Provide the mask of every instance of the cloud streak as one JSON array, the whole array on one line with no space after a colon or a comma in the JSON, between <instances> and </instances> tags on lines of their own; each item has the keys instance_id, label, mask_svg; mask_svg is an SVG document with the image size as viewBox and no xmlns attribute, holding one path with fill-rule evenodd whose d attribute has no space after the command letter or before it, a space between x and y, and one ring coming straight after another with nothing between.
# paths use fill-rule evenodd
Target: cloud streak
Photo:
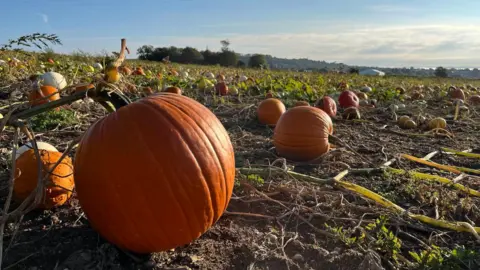
<instances>
[{"instance_id":1,"label":"cloud streak","mask_svg":"<svg viewBox=\"0 0 480 270\"><path fill-rule=\"evenodd\" d=\"M44 23L48 23L49 19L48 15L43 13L38 14L40 15Z\"/></svg>"},{"instance_id":2,"label":"cloud streak","mask_svg":"<svg viewBox=\"0 0 480 270\"><path fill-rule=\"evenodd\" d=\"M211 50L220 50L220 39L228 38L231 43L231 48L238 52L245 53L262 53L279 57L296 58L308 58L318 60L334 61L357 65L384 66L412 66L433 67L441 65L459 67L474 67L480 63L480 29L477 25L429 24L419 25L366 26L353 28L343 27L339 29L326 27L320 30L301 33L251 34L231 34L223 36L192 36L188 37L176 36L154 37L126 37L128 45L133 52L142 45L165 46L191 46L200 49L204 49L208 46ZM104 48L87 45L94 39L103 41L94 44L105 44L108 51L118 51L119 37L106 38L86 38L82 40L72 40L64 39L65 46L63 50L72 50L78 48L89 51L99 51Z\"/></svg>"}]
</instances>

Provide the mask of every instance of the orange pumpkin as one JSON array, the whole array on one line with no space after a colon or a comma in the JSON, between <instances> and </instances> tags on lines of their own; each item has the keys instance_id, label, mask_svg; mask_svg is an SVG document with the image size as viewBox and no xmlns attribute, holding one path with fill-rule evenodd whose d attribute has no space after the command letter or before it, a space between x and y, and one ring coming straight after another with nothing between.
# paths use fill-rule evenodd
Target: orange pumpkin
<instances>
[{"instance_id":1,"label":"orange pumpkin","mask_svg":"<svg viewBox=\"0 0 480 270\"><path fill-rule=\"evenodd\" d=\"M450 95L451 99L456 99L465 100L465 95L464 91L460 88L453 88L453 86L450 90Z\"/></svg>"},{"instance_id":2,"label":"orange pumpkin","mask_svg":"<svg viewBox=\"0 0 480 270\"><path fill-rule=\"evenodd\" d=\"M44 190L42 199L40 203L39 208L49 209L53 207L63 205L71 196L74 185L73 167L71 159L67 155L53 171L44 184ZM17 177L14 183L13 195L16 200L21 201L25 200L36 188L38 179L38 170L37 159L34 150L30 149L20 155L16 161ZM39 150L42 165L43 175L46 175L53 167L63 154L55 151Z\"/></svg>"},{"instance_id":3,"label":"orange pumpkin","mask_svg":"<svg viewBox=\"0 0 480 270\"><path fill-rule=\"evenodd\" d=\"M359 99L355 93L351 91L347 90L344 90L340 95L338 100L339 100L340 107L344 108L353 107L358 107L359 105Z\"/></svg>"},{"instance_id":4,"label":"orange pumpkin","mask_svg":"<svg viewBox=\"0 0 480 270\"><path fill-rule=\"evenodd\" d=\"M257 109L257 114L259 122L263 124L271 126L275 126L278 120L281 116L284 112L285 114L286 109L285 105L279 99L273 98L269 98L264 100L259 104L259 105Z\"/></svg>"},{"instance_id":5,"label":"orange pumpkin","mask_svg":"<svg viewBox=\"0 0 480 270\"><path fill-rule=\"evenodd\" d=\"M119 69L120 73L124 74L125 75L130 75L132 74L132 70L130 68L123 66L122 65Z\"/></svg>"},{"instance_id":6,"label":"orange pumpkin","mask_svg":"<svg viewBox=\"0 0 480 270\"><path fill-rule=\"evenodd\" d=\"M38 90L32 90L29 94L29 101L32 106L44 104L48 102L53 101L60 99L60 96L57 89L51 86L43 85L45 86L41 86L40 91L42 92L43 96L43 98L40 94ZM47 96L51 96L47 98L45 98Z\"/></svg>"},{"instance_id":7,"label":"orange pumpkin","mask_svg":"<svg viewBox=\"0 0 480 270\"><path fill-rule=\"evenodd\" d=\"M228 133L215 115L206 107L194 100L182 95L161 92L136 101L108 115L92 125L84 135L75 157L75 178L79 202L91 225L106 239L119 247L138 253L147 253L163 251L187 244L199 237L217 221L226 209L233 190L235 174L234 152Z\"/></svg>"},{"instance_id":8,"label":"orange pumpkin","mask_svg":"<svg viewBox=\"0 0 480 270\"><path fill-rule=\"evenodd\" d=\"M182 94L182 90L178 87L177 87L171 86L173 87L169 87L165 89L165 92L167 92L181 95Z\"/></svg>"},{"instance_id":9,"label":"orange pumpkin","mask_svg":"<svg viewBox=\"0 0 480 270\"><path fill-rule=\"evenodd\" d=\"M153 94L153 91L151 87L143 87L143 92L148 95Z\"/></svg>"},{"instance_id":10,"label":"orange pumpkin","mask_svg":"<svg viewBox=\"0 0 480 270\"><path fill-rule=\"evenodd\" d=\"M328 136L333 133L333 125L330 117L322 110L316 107L299 106L290 109L281 116L275 128L273 138L273 143L276 149L277 153L281 156L294 161L309 161L314 159L329 151L330 147L328 140Z\"/></svg>"},{"instance_id":11,"label":"orange pumpkin","mask_svg":"<svg viewBox=\"0 0 480 270\"><path fill-rule=\"evenodd\" d=\"M140 75L144 76L146 75L142 67L137 67L133 73L131 74L136 75Z\"/></svg>"},{"instance_id":12,"label":"orange pumpkin","mask_svg":"<svg viewBox=\"0 0 480 270\"><path fill-rule=\"evenodd\" d=\"M221 95L223 96L228 94L228 90L229 90L227 85L226 83L222 81L222 82L217 83L215 86L216 93L217 95Z\"/></svg>"},{"instance_id":13,"label":"orange pumpkin","mask_svg":"<svg viewBox=\"0 0 480 270\"><path fill-rule=\"evenodd\" d=\"M221 82L225 81L225 76L222 74L220 74L216 77L217 81Z\"/></svg>"},{"instance_id":14,"label":"orange pumpkin","mask_svg":"<svg viewBox=\"0 0 480 270\"><path fill-rule=\"evenodd\" d=\"M324 96L324 97L320 99L316 102L315 107L316 107L324 111L331 117L335 117L337 113L337 108L336 103L332 98L328 96Z\"/></svg>"},{"instance_id":15,"label":"orange pumpkin","mask_svg":"<svg viewBox=\"0 0 480 270\"><path fill-rule=\"evenodd\" d=\"M294 106L296 107L299 106L310 106L310 104L308 102L304 101L297 101Z\"/></svg>"},{"instance_id":16,"label":"orange pumpkin","mask_svg":"<svg viewBox=\"0 0 480 270\"><path fill-rule=\"evenodd\" d=\"M127 91L131 92L133 93L137 91L137 89L136 85L127 82L125 85Z\"/></svg>"}]
</instances>

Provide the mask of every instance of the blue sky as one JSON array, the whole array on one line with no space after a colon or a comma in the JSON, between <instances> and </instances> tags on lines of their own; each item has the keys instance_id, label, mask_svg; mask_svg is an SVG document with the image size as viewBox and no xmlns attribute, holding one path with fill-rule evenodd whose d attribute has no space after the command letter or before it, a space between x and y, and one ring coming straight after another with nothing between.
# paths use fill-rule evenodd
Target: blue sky
<instances>
[{"instance_id":1,"label":"blue sky","mask_svg":"<svg viewBox=\"0 0 480 270\"><path fill-rule=\"evenodd\" d=\"M349 0L295 0L149 0L140 1L108 0L3 0L0 21L0 44L24 34L36 32L57 33L64 45L53 49L59 52L71 52L78 49L89 52L118 51L120 37L125 37L129 47L133 52L143 44L158 46L191 46L201 49L208 47L213 50L219 50L221 39L229 39L233 50L243 53L261 53L290 58L306 57L312 59L363 65L432 67L440 65L456 67L480 67L480 0L435 1L417 0L392 1L368 0L359 1Z\"/></svg>"}]
</instances>

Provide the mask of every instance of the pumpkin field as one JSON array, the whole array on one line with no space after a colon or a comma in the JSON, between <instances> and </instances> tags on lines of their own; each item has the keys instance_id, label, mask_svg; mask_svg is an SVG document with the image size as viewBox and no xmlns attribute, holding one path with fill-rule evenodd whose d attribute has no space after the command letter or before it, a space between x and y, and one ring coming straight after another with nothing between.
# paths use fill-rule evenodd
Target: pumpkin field
<instances>
[{"instance_id":1,"label":"pumpkin field","mask_svg":"<svg viewBox=\"0 0 480 270\"><path fill-rule=\"evenodd\" d=\"M130 59L123 40L121 53L103 57L5 51L0 54L1 172L0 190L1 206L1 269L381 269L480 269L480 81L458 78L430 78L306 72L175 64L168 61L154 62Z\"/></svg>"}]
</instances>

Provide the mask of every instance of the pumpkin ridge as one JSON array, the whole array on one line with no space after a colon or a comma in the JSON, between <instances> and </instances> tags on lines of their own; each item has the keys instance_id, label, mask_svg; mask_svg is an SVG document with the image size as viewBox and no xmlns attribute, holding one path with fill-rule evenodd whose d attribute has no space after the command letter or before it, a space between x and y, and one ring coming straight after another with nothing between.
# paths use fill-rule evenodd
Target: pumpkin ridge
<instances>
[{"instance_id":1,"label":"pumpkin ridge","mask_svg":"<svg viewBox=\"0 0 480 270\"><path fill-rule=\"evenodd\" d=\"M117 111L110 114L96 122L94 125L99 125L100 131L98 134L93 137L95 143L102 142L109 142L108 138L105 137L105 130L108 130L104 123L111 123L104 120L111 118L115 119L114 123L118 122ZM113 196L109 196L115 200L110 199L108 205L123 205L119 197L119 194L115 183L106 181L102 181L102 183ZM118 214L122 216L121 220L126 226L121 227L128 227L122 231L126 232L136 232L137 226L132 221L124 211L122 207ZM87 147L85 151L89 153L88 149L96 146L91 141L92 135L86 136L86 138L91 140L85 144L85 142L81 143L76 155L79 155L81 151ZM104 237L113 242L124 242L119 240L122 234L115 234L107 233ZM90 204L88 207L91 212L93 208L93 216L102 216L102 213L97 211L95 206ZM108 232L112 231L116 229L114 223L107 222L108 226L105 231ZM76 168L81 167L81 163L88 163L88 160L80 160L78 164L74 164ZM89 185L84 189L88 190L84 193L87 197L91 196L88 191L92 187ZM81 189L82 191L82 184L77 183L77 195ZM94 223L95 219L88 218L94 228L98 226ZM90 134L91 130L93 130L93 124L89 130L85 135ZM110 174L109 170L102 173ZM82 201L81 196L79 196L80 203ZM96 200L85 200L91 202ZM86 216L88 217L87 211L85 211ZM82 177L77 177L78 179Z\"/></svg>"},{"instance_id":2,"label":"pumpkin ridge","mask_svg":"<svg viewBox=\"0 0 480 270\"><path fill-rule=\"evenodd\" d=\"M171 119L165 115L160 113L155 109L146 104L140 102L141 107L142 106L163 118L177 128L175 129L180 135L183 138L182 134L178 130L177 126L172 123ZM189 229L189 233L193 231L190 224L187 213L185 211L177 202L175 204L179 210L179 212L183 213L184 221L187 225ZM161 168L164 164L160 163L156 156L149 147L142 143L147 150L158 165L157 168ZM185 190L182 185L180 185L175 187L177 188L180 187L185 198L181 198L186 200L193 205L188 194ZM173 194L173 189L171 185L170 181L165 181L170 193ZM136 132L137 136L142 139L137 141L144 142L144 134L140 132ZM136 121L130 121L134 126L138 128L138 125ZM198 226L199 223L197 219L195 224L197 228L202 226ZM131 119L136 119L130 115L130 111L127 111ZM186 148L189 149L188 144ZM151 205L150 203L146 205ZM155 214L151 216L156 216ZM157 219L154 220L158 221ZM210 189L209 192L210 194Z\"/></svg>"},{"instance_id":3,"label":"pumpkin ridge","mask_svg":"<svg viewBox=\"0 0 480 270\"><path fill-rule=\"evenodd\" d=\"M167 114L168 115L161 114L177 131L183 140L189 142L185 144L189 152L193 157L193 161L197 167L202 176L202 181L204 185L208 190L209 198L210 209L214 209L213 205L216 205L216 200L212 194L212 188L206 180L205 174L202 168L198 162L197 156L190 150L190 144L195 144L196 142L191 141L188 135L186 135L182 132L182 128L178 125L178 121L174 118ZM181 111L179 107L163 99L160 100L165 101L166 104L162 104L170 110L176 111L178 114L183 113L184 117L190 119L190 122L196 124L195 120L190 117L189 115L182 111ZM142 102L146 105L155 107L161 107L157 103L148 101L149 102ZM215 220L216 214L212 210L210 224ZM199 137L203 137L198 132L194 133ZM161 108L161 112L165 112L165 108ZM204 137L208 138L206 134L202 131ZM202 224L196 228L204 226L204 224ZM216 156L216 151L211 147L210 147L214 151ZM154 111L157 113L159 112L156 110ZM211 146L211 142L209 140L210 146Z\"/></svg>"},{"instance_id":4,"label":"pumpkin ridge","mask_svg":"<svg viewBox=\"0 0 480 270\"><path fill-rule=\"evenodd\" d=\"M157 219L157 215L151 211L150 205L154 205L147 198L147 196L142 196L144 202L146 203L144 209L149 212L151 217L154 217L153 220L157 225L157 229L161 231L162 236L159 238L166 238L171 244L171 240L166 233L161 229L163 227L161 226L162 222ZM125 110L122 113L122 117L128 118L126 119L130 121L120 121L117 119L113 122L118 126L116 127L121 126L127 130L130 130L127 125L119 125L120 122L124 123L128 123L138 128L137 121L135 121L135 116L132 116L129 110ZM150 242L154 239L153 235L157 236L157 234L151 234L151 232L146 232L149 233L148 237L139 237L143 239L148 239L146 245L148 247L156 247L155 243ZM138 223L133 223L136 232L138 236L139 235L144 233L141 226L135 225ZM154 159L158 166L159 163L155 156L152 152L150 148L144 144L144 149L148 149L144 152L150 152ZM140 132L132 132L130 136L134 137L138 137L143 139L143 134ZM119 118L119 114L115 114L115 118ZM138 131L140 129L136 128L131 130ZM169 188L170 194L172 190L169 184ZM144 140L135 140L139 142ZM127 132L123 134L128 134ZM138 186L134 184L133 186ZM119 197L117 192L117 197ZM141 104L136 105L140 106Z\"/></svg>"},{"instance_id":5,"label":"pumpkin ridge","mask_svg":"<svg viewBox=\"0 0 480 270\"><path fill-rule=\"evenodd\" d=\"M193 121L196 125L205 135L210 146L213 150L215 154L214 156L216 161L217 161L219 166L221 169L223 176L223 178L221 182L223 183L223 187L222 187L225 191L225 198L228 198L228 192L230 189L230 187L228 187L228 177L227 177L225 168L227 167L226 164L219 159L219 150L218 152L215 146L218 145L213 143L212 144L212 139L207 134L207 133L203 127L199 125L196 121ZM214 220L218 220L222 214L223 213L214 213ZM213 132L216 140L219 141L223 141L221 137L220 139L217 132ZM184 114L188 116L188 113L182 108L176 106L176 107L180 109ZM197 114L195 110L191 110L193 111L189 111L189 113L196 114L196 116L201 118L201 116ZM228 201L225 201L224 212L228 206ZM205 121L210 129L211 127L210 122L206 121ZM175 106L175 105L168 101L165 101L168 103L174 106ZM221 127L224 128L223 124L219 123ZM226 150L228 149L221 149L220 151Z\"/></svg>"}]
</instances>

